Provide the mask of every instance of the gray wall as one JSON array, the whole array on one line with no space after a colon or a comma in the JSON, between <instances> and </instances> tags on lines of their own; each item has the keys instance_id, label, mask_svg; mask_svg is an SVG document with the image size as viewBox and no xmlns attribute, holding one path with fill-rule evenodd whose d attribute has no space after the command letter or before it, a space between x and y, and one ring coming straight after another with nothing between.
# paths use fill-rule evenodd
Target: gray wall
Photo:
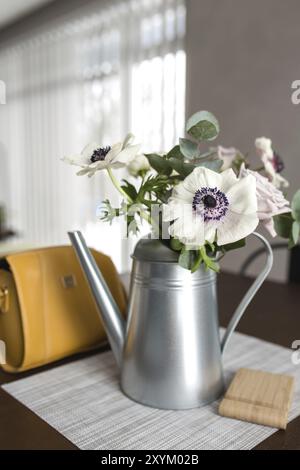
<instances>
[{"instance_id":1,"label":"gray wall","mask_svg":"<svg viewBox=\"0 0 300 470\"><path fill-rule=\"evenodd\" d=\"M187 0L187 116L200 109L207 109L215 113L221 124L221 134L217 141L225 146L234 145L242 151L254 153L254 138L264 135L272 139L275 147L285 160L287 168L285 174L291 183L290 194L300 187L300 106L293 105L291 101L291 83L300 77L300 0ZM257 245L250 243L247 248L231 254L224 260L223 267L235 271L250 251ZM271 277L283 281L286 277L287 255L283 252L276 258ZM256 266L254 271L260 268Z\"/></svg>"}]
</instances>

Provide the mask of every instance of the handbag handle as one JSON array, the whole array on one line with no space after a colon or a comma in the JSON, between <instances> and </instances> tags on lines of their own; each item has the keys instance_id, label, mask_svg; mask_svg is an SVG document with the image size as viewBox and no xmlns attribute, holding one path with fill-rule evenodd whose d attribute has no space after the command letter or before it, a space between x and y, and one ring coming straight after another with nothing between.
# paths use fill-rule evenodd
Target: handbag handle
<instances>
[{"instance_id":1,"label":"handbag handle","mask_svg":"<svg viewBox=\"0 0 300 470\"><path fill-rule=\"evenodd\" d=\"M260 234L254 231L252 235L253 235L259 239L264 245L266 252L267 257L266 262L263 269L244 296L234 313L228 325L223 337L221 341L221 353L223 354L229 340L237 325L249 304L261 286L268 275L272 267L273 263L273 254L272 249L268 241Z\"/></svg>"}]
</instances>

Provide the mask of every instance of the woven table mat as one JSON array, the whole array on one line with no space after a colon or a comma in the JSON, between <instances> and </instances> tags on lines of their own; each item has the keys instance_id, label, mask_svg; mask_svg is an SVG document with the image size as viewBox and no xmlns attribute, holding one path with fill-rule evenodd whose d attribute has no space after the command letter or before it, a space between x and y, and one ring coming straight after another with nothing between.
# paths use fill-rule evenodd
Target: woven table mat
<instances>
[{"instance_id":1,"label":"woven table mat","mask_svg":"<svg viewBox=\"0 0 300 470\"><path fill-rule=\"evenodd\" d=\"M118 373L111 351L86 358L4 385L4 389L81 449L130 450L189 449L193 450L210 449L251 449L274 433L276 429L221 417L217 414L218 402L197 409L178 411L158 410L140 405L130 400L121 393L118 386ZM245 367L292 375L296 378L295 394L289 416L289 421L300 414L300 369L291 362L291 350L251 337L235 332L224 357L226 382L230 381L238 368Z\"/></svg>"}]
</instances>

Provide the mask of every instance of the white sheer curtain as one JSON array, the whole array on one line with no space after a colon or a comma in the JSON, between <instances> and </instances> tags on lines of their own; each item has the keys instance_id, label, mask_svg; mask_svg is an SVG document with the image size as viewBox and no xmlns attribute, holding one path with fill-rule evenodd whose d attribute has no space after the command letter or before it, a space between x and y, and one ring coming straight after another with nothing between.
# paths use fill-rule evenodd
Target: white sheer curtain
<instances>
[{"instance_id":1,"label":"white sheer curtain","mask_svg":"<svg viewBox=\"0 0 300 470\"><path fill-rule=\"evenodd\" d=\"M112 256L120 270L128 269L130 245L121 239L119 225L107 226L96 219L96 208L106 196L118 201L104 173L91 180L75 176L74 169L61 162L60 156L78 153L86 143L96 139L106 145L120 140L128 131L132 131L143 145L143 150L162 150L171 146L183 132L185 91L185 57L184 46L185 24L185 0L123 0L104 3L89 11L88 2L83 14L66 18L57 25L30 35L0 51L0 79L5 81L7 89L6 105L0 106L0 182L5 183L5 195L0 194L7 206L10 224L19 234L20 241L35 245L48 245L66 243L66 231L78 228L84 232L90 244Z\"/></svg>"}]
</instances>

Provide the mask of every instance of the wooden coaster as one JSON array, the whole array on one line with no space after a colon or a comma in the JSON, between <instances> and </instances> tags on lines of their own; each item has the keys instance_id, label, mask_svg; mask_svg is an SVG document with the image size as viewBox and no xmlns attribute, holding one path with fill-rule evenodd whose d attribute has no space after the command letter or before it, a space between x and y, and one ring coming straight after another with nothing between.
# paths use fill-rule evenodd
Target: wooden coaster
<instances>
[{"instance_id":1,"label":"wooden coaster","mask_svg":"<svg viewBox=\"0 0 300 470\"><path fill-rule=\"evenodd\" d=\"M286 429L289 409L291 404L294 387L294 378L289 376L242 368L235 375L224 397L219 406L219 414L223 416L282 429Z\"/></svg>"}]
</instances>

